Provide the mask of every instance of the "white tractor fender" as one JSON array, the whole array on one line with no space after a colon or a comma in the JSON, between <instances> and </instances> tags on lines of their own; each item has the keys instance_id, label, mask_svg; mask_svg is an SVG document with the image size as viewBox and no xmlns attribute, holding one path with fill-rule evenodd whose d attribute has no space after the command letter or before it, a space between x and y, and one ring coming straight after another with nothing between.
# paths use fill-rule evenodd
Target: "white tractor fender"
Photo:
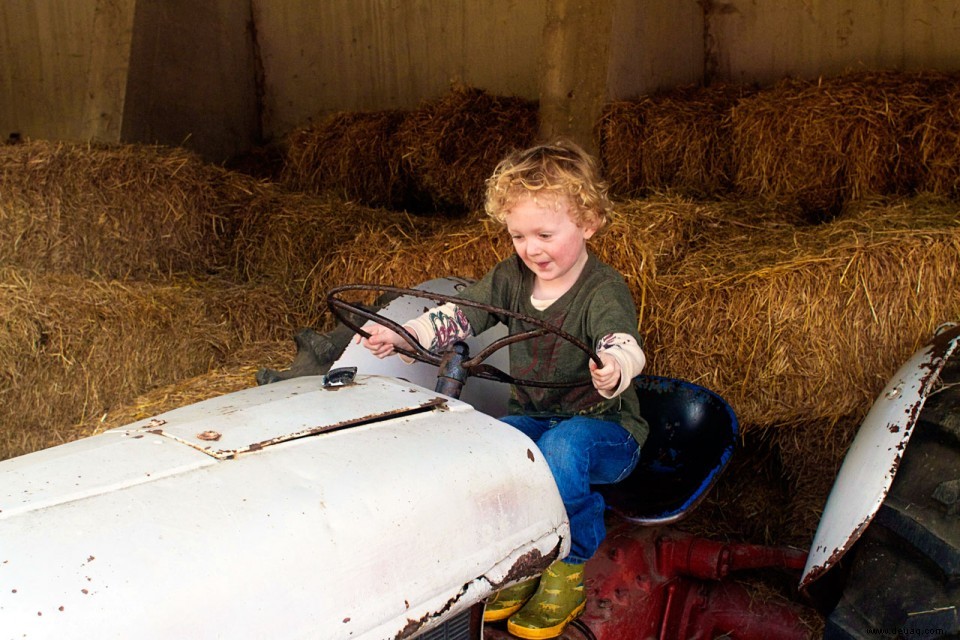
<instances>
[{"instance_id":1,"label":"white tractor fender","mask_svg":"<svg viewBox=\"0 0 960 640\"><path fill-rule=\"evenodd\" d=\"M340 387L324 387L319 376L300 377L221 396L65 445L0 462L0 638L279 638L370 639L412 637L471 606L500 587L535 574L569 551L569 525L552 475L535 445L521 433L463 403L406 381L362 374Z\"/></svg>"},{"instance_id":2,"label":"white tractor fender","mask_svg":"<svg viewBox=\"0 0 960 640\"><path fill-rule=\"evenodd\" d=\"M898 369L879 396L864 419L847 453L828 498L800 582L800 588L806 588L833 567L860 537L874 518L890 489L904 450L908 444L925 401L935 387L942 369L960 343L960 325L947 325Z\"/></svg>"}]
</instances>

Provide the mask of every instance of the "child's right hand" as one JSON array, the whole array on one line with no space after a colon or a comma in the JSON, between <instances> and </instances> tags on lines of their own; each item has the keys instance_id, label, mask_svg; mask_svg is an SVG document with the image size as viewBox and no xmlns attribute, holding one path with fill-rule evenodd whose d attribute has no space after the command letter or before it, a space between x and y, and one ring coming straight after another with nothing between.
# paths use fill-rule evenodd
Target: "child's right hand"
<instances>
[{"instance_id":1,"label":"child's right hand","mask_svg":"<svg viewBox=\"0 0 960 640\"><path fill-rule=\"evenodd\" d=\"M409 342L399 334L377 323L368 323L362 328L370 335L367 339L359 335L356 336L356 341L370 351L375 356L382 359L395 353L395 347L409 347Z\"/></svg>"}]
</instances>

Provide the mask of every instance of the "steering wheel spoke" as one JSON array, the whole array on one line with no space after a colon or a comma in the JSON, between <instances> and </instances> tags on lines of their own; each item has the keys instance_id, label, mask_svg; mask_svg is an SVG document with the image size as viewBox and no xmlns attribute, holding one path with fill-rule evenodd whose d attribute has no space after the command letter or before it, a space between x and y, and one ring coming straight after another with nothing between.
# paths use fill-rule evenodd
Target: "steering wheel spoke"
<instances>
[{"instance_id":1,"label":"steering wheel spoke","mask_svg":"<svg viewBox=\"0 0 960 640\"><path fill-rule=\"evenodd\" d=\"M380 324L402 336L410 344L410 349L395 347L395 351L413 359L437 366L441 365L443 355L424 348L411 333L398 323L377 313L366 310L356 304L345 301L337 296L348 291L372 291L411 296L430 300L436 303L451 302L461 306L476 308L495 315L515 318L536 328L499 338L488 345L477 354L464 361L461 366L472 376L504 382L520 386L555 388L584 386L591 384L590 378L573 382L546 382L516 378L496 367L485 363L486 359L499 350L512 344L549 334L553 334L569 342L586 353L598 366L602 366L600 359L590 348L574 336L555 326L527 315L486 304L447 295L411 289L369 284L340 285L327 293L327 302L330 309L341 322L366 339L371 335L352 320L351 315Z\"/></svg>"}]
</instances>

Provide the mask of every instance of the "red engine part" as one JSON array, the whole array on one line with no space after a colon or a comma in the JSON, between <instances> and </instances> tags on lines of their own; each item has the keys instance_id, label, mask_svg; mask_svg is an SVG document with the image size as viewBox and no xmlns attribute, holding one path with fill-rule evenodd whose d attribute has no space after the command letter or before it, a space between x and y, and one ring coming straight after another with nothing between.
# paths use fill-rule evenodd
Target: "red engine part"
<instances>
[{"instance_id":1,"label":"red engine part","mask_svg":"<svg viewBox=\"0 0 960 640\"><path fill-rule=\"evenodd\" d=\"M622 525L612 528L604 544L586 568L587 607L576 625L571 625L562 637L567 640L647 640L709 640L720 636L741 640L806 640L811 634L802 619L803 607L790 603L763 603L741 585L725 579L730 572L746 569L775 568L798 570L803 569L806 553L797 550L710 541L669 530ZM502 640L511 637L499 626L488 626L484 640ZM590 631L579 629L582 624Z\"/></svg>"}]
</instances>

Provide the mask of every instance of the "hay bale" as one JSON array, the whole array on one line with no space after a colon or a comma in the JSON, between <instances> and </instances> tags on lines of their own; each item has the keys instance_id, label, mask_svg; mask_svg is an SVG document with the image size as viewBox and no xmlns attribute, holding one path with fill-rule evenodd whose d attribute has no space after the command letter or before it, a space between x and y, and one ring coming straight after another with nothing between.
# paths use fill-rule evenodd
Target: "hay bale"
<instances>
[{"instance_id":1,"label":"hay bale","mask_svg":"<svg viewBox=\"0 0 960 640\"><path fill-rule=\"evenodd\" d=\"M458 215L482 206L485 179L499 160L513 149L529 146L537 135L537 116L536 103L518 98L492 95L478 89L456 86L446 96L426 101L411 111L341 112L329 115L318 123L293 132L287 142L288 149L282 180L289 187L318 194L329 193L370 206L425 213L439 212L448 215Z\"/></svg>"},{"instance_id":2,"label":"hay bale","mask_svg":"<svg viewBox=\"0 0 960 640\"><path fill-rule=\"evenodd\" d=\"M715 85L708 88L687 87L641 97L635 100L613 102L605 107L596 125L600 161L613 193L619 198L636 198L660 191L672 190L682 194L701 197L722 195L730 190L734 176L732 135L729 113L739 99L753 92L749 87L734 85Z\"/></svg>"},{"instance_id":3,"label":"hay bale","mask_svg":"<svg viewBox=\"0 0 960 640\"><path fill-rule=\"evenodd\" d=\"M652 372L692 380L717 391L733 405L745 430L817 420L839 419L870 405L895 369L943 322L960 318L960 204L923 198L897 203L869 203L831 223L813 227L746 228L738 242L723 234L691 252L671 274L659 276L647 294L644 330Z\"/></svg>"},{"instance_id":4,"label":"hay bale","mask_svg":"<svg viewBox=\"0 0 960 640\"><path fill-rule=\"evenodd\" d=\"M960 75L953 75L946 78L932 91L931 108L925 110L920 121L918 151L922 168L918 189L940 195L952 197L960 196Z\"/></svg>"},{"instance_id":5,"label":"hay bale","mask_svg":"<svg viewBox=\"0 0 960 640\"><path fill-rule=\"evenodd\" d=\"M350 283L376 283L410 287L431 279L449 276L478 279L497 263L513 253L513 246L503 227L477 210L464 218L446 219L425 219L394 217L395 223L387 223L384 215L355 218L355 240L331 243L323 261L316 264L303 286L303 298L316 308L323 307L325 291L335 285ZM661 270L668 269L680 259L701 234L712 232L727 219L741 225L748 216L735 202L703 203L674 196L658 196L616 203L616 213L608 227L591 242L591 250L622 273L636 295L638 306L642 305L650 279Z\"/></svg>"},{"instance_id":6,"label":"hay bale","mask_svg":"<svg viewBox=\"0 0 960 640\"><path fill-rule=\"evenodd\" d=\"M885 72L864 72L815 81L787 79L770 88L744 98L731 111L736 172L735 183L745 194L779 203L798 202L814 220L828 219L837 215L845 202L878 195L909 194L915 189L920 171L918 125L933 107L928 94L943 81L944 75Z\"/></svg>"},{"instance_id":7,"label":"hay bale","mask_svg":"<svg viewBox=\"0 0 960 640\"><path fill-rule=\"evenodd\" d=\"M495 222L477 213L462 219L415 220L416 224L411 225L410 221L389 225L366 222L359 225L355 241L340 244L332 250L327 261L318 267L305 288L304 297L316 306L325 306L325 292L333 286L367 283L406 287L413 287L428 280L450 276L472 279L478 279L500 259L513 250L510 240ZM357 295L355 301L369 303L373 301L373 296Z\"/></svg>"},{"instance_id":8,"label":"hay bale","mask_svg":"<svg viewBox=\"0 0 960 640\"><path fill-rule=\"evenodd\" d=\"M248 344L228 354L225 363L208 372L153 389L125 403L117 404L98 416L91 416L75 428L79 434L89 435L122 426L184 406L229 393L256 386L255 374L260 367L285 368L294 356L296 351L292 340L268 340Z\"/></svg>"},{"instance_id":9,"label":"hay bale","mask_svg":"<svg viewBox=\"0 0 960 640\"><path fill-rule=\"evenodd\" d=\"M757 228L772 229L782 227L792 228L803 220L797 210L784 207L776 209L754 203L735 200L699 200L668 194L660 194L647 197L616 202L616 215L609 228L602 233L594 244L594 249L609 262L617 266L629 279L638 267L642 252L647 252L656 274L670 273L686 255L710 239L731 238Z\"/></svg>"},{"instance_id":10,"label":"hay bale","mask_svg":"<svg viewBox=\"0 0 960 640\"><path fill-rule=\"evenodd\" d=\"M17 455L76 437L73 426L153 387L200 374L221 363L232 350L257 340L287 338L292 332L283 300L273 291L264 287L240 286L216 279L180 280L164 284L112 281L90 281L74 275L37 274L7 268L0 270L0 307L3 318L0 346L0 458Z\"/></svg>"},{"instance_id":11,"label":"hay bale","mask_svg":"<svg viewBox=\"0 0 960 640\"><path fill-rule=\"evenodd\" d=\"M416 235L419 228L428 225L430 221L387 210L370 208L340 200L334 197L282 192L278 190L266 194L254 202L239 227L233 249L236 268L245 278L255 281L266 281L285 291L299 326L321 326L328 321L323 291L345 281L341 275L342 270L377 269L385 247L402 245L411 234Z\"/></svg>"},{"instance_id":12,"label":"hay bale","mask_svg":"<svg viewBox=\"0 0 960 640\"><path fill-rule=\"evenodd\" d=\"M114 277L157 277L179 272L210 272L223 268L235 218L252 195L264 188L261 182L203 162L195 155L182 149L140 145L93 145L37 141L0 147L0 262L31 269Z\"/></svg>"},{"instance_id":13,"label":"hay bale","mask_svg":"<svg viewBox=\"0 0 960 640\"><path fill-rule=\"evenodd\" d=\"M450 215L457 215L482 207L484 192L484 183L499 161L511 151L528 147L534 143L538 130L537 103L515 97L495 96L478 89L456 87L439 99L424 102L406 117L397 132L397 139L403 150L404 166L419 192L428 198L435 210Z\"/></svg>"},{"instance_id":14,"label":"hay bale","mask_svg":"<svg viewBox=\"0 0 960 640\"><path fill-rule=\"evenodd\" d=\"M790 515L786 506L790 502L789 485L785 480L777 452L764 432L755 431L744 435L727 468L698 507L676 525L679 529L706 538L766 545L789 544L790 535L788 525Z\"/></svg>"},{"instance_id":15,"label":"hay bale","mask_svg":"<svg viewBox=\"0 0 960 640\"><path fill-rule=\"evenodd\" d=\"M318 265L308 286L306 298L320 301L326 287L348 283L377 283L411 287L431 279L449 276L478 279L498 262L514 253L513 245L504 228L483 213L476 211L464 218L419 220L417 225L393 226L360 222L356 242L339 244L329 255L325 264ZM640 290L652 272L659 256L679 251L680 238L701 222L703 207L676 197L624 203L610 224L591 246L602 259L612 263Z\"/></svg>"},{"instance_id":16,"label":"hay bale","mask_svg":"<svg viewBox=\"0 0 960 640\"><path fill-rule=\"evenodd\" d=\"M401 169L402 151L395 133L407 114L399 109L370 112L340 112L329 115L317 123L294 131L288 138L281 182L291 189L319 194L332 193L346 200L351 200L370 206L403 209L416 203L409 180Z\"/></svg>"}]
</instances>

